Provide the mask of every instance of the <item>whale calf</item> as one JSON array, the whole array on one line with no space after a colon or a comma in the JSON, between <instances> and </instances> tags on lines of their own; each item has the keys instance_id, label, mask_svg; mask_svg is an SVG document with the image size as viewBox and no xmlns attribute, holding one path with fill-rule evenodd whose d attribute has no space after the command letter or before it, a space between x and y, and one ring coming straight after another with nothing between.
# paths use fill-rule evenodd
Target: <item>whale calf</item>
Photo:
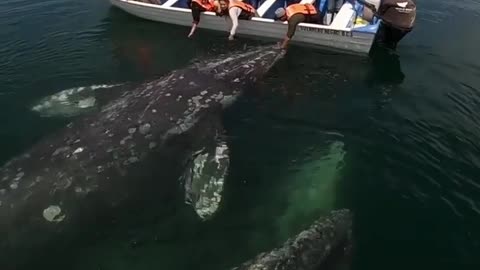
<instances>
[{"instance_id":1,"label":"whale calf","mask_svg":"<svg viewBox=\"0 0 480 270\"><path fill-rule=\"evenodd\" d=\"M161 217L162 209L180 197L187 197L200 217L212 213L212 205L218 204L218 192L215 191L221 180L212 185L206 180L184 172L185 165L197 161L202 156L206 160L213 156L223 159L221 115L222 110L236 99L243 89L265 75L284 53L272 46L262 46L243 52L232 53L215 58L197 62L183 69L174 71L156 80L145 83L104 106L100 111L75 120L54 134L44 138L22 154L12 159L0 168L0 264L4 270L30 268L36 262L51 256L52 262L62 251L88 239L95 239L92 228L98 228L98 235L114 226L119 227ZM229 164L219 160L215 160L220 164Z\"/></svg>"},{"instance_id":2,"label":"whale calf","mask_svg":"<svg viewBox=\"0 0 480 270\"><path fill-rule=\"evenodd\" d=\"M230 270L316 270L320 267L329 263L329 259L338 254L333 254L341 250L342 254L345 250L349 253L352 246L352 214L349 209L333 210L326 216L324 216L315 221L310 227L293 237L288 239L283 245L268 252L264 252L238 266Z\"/></svg>"}]
</instances>

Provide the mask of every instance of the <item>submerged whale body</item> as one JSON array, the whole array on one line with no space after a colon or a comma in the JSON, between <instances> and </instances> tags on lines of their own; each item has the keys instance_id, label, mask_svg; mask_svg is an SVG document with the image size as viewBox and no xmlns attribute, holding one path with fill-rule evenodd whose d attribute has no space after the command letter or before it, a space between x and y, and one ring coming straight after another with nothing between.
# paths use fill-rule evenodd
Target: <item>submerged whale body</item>
<instances>
[{"instance_id":1,"label":"submerged whale body","mask_svg":"<svg viewBox=\"0 0 480 270\"><path fill-rule=\"evenodd\" d=\"M290 238L281 246L270 251L261 253L254 258L245 262L231 270L315 270L330 263L334 256L337 256L336 252L344 253L344 251L351 252L352 244L352 214L349 209L333 210L326 216L324 216L315 221L312 225L295 236Z\"/></svg>"},{"instance_id":2,"label":"submerged whale body","mask_svg":"<svg viewBox=\"0 0 480 270\"><path fill-rule=\"evenodd\" d=\"M215 160L222 165L221 171L225 172L227 154L222 141L221 111L239 95L244 87L260 78L283 56L282 52L270 45L198 62L184 69L174 71L160 79L148 82L112 101L98 112L76 120L58 132L41 140L21 155L12 159L0 168L0 264L3 270L30 268L32 263L51 257L53 263L62 250L74 246L84 239L94 239L93 231L106 230L161 217L162 210L178 198L187 198L201 218L213 213L219 202L218 187L224 174L220 173L214 184L198 176L203 167L185 174L185 166L203 160Z\"/></svg>"}]
</instances>

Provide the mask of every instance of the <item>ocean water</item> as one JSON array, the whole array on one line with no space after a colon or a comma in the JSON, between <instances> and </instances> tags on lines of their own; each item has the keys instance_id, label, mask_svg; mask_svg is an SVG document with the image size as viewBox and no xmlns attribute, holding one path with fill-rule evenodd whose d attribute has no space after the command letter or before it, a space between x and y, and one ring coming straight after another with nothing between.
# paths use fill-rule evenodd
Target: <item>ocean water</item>
<instances>
[{"instance_id":1,"label":"ocean water","mask_svg":"<svg viewBox=\"0 0 480 270\"><path fill-rule=\"evenodd\" d=\"M418 3L417 27L399 44L397 57L379 51L369 59L316 50L292 47L284 60L276 65L260 84L249 91L225 113L224 122L231 154L231 165L221 209L213 219L203 222L193 219L184 205L174 205L166 217L155 224L142 224L128 231L116 230L109 238L60 254L52 254L50 269L227 269L279 244L331 209L346 207L354 212L355 253L351 261L351 269L479 269L480 265L480 127L480 53L478 49L480 30L475 27L480 18L480 3L474 0L444 1L425 0ZM0 2L0 163L5 162L80 115L69 113L63 117L52 117L31 109L44 98L66 89L103 85L131 84L155 78L186 65L194 59L254 44L254 40L240 39L229 45L224 34L200 30L196 39L186 40L189 29L139 20L111 7L107 1L46 0L41 2L15 0Z\"/></svg>"}]
</instances>

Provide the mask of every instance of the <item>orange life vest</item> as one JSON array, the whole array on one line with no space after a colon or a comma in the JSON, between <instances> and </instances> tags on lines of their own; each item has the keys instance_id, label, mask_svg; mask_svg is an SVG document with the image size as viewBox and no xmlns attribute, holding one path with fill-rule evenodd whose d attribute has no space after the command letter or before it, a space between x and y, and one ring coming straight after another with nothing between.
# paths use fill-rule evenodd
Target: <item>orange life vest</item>
<instances>
[{"instance_id":1,"label":"orange life vest","mask_svg":"<svg viewBox=\"0 0 480 270\"><path fill-rule=\"evenodd\" d=\"M293 15L299 13L306 15L315 15L317 14L317 10L315 8L312 4L293 4L286 7L286 13L287 19L291 17Z\"/></svg>"},{"instance_id":2,"label":"orange life vest","mask_svg":"<svg viewBox=\"0 0 480 270\"><path fill-rule=\"evenodd\" d=\"M255 9L250 5L243 2L237 1L233 1L229 3L229 9L233 7L238 7L242 9L244 11L251 14L255 14Z\"/></svg>"},{"instance_id":3,"label":"orange life vest","mask_svg":"<svg viewBox=\"0 0 480 270\"><path fill-rule=\"evenodd\" d=\"M208 11L213 11L215 10L214 1L212 0L192 0L192 2L196 2L197 3L202 7L206 9Z\"/></svg>"}]
</instances>

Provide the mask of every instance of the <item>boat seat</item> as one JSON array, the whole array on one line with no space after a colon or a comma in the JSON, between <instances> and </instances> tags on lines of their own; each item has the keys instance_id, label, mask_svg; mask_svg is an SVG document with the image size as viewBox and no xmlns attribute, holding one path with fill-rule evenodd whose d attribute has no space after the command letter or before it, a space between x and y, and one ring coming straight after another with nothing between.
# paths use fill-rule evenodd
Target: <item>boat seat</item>
<instances>
[{"instance_id":1,"label":"boat seat","mask_svg":"<svg viewBox=\"0 0 480 270\"><path fill-rule=\"evenodd\" d=\"M356 12L352 4L348 2L345 2L336 16L330 26L333 28L348 28L354 17L356 13Z\"/></svg>"}]
</instances>

